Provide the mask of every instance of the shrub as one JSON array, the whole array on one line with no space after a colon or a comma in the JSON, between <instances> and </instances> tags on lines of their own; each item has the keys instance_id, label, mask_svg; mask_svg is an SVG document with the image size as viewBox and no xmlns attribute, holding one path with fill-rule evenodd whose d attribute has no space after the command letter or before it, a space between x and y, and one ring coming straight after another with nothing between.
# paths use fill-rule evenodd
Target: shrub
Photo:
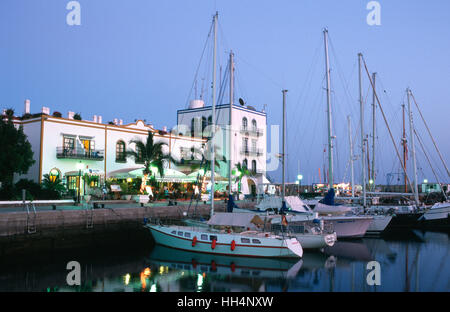
<instances>
[{"instance_id":1,"label":"shrub","mask_svg":"<svg viewBox=\"0 0 450 312\"><path fill-rule=\"evenodd\" d=\"M74 114L73 119L76 120L82 120L82 118L80 114L79 113L75 113L77 114Z\"/></svg>"},{"instance_id":2,"label":"shrub","mask_svg":"<svg viewBox=\"0 0 450 312\"><path fill-rule=\"evenodd\" d=\"M53 117L60 117L58 118L62 117L62 114L60 112L56 111L53 113Z\"/></svg>"}]
</instances>

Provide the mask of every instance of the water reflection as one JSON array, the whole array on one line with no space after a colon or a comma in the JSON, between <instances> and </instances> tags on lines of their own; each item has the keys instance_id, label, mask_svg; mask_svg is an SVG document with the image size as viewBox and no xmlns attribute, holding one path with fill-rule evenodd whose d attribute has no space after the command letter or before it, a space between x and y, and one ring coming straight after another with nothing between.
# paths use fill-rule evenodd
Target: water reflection
<instances>
[{"instance_id":1,"label":"water reflection","mask_svg":"<svg viewBox=\"0 0 450 312\"><path fill-rule=\"evenodd\" d=\"M366 238L358 240L340 241L330 248L326 248L321 252L305 252L303 259L290 259L290 260L231 257L193 253L160 246L156 246L144 255L140 254L126 254L120 251L110 250L108 254L90 252L76 258L72 254L61 258L55 256L47 264L23 265L2 265L0 269L0 291L101 291L114 292L133 291L137 292L188 291L195 292L228 291L449 291L450 262L448 261L449 247L449 234L443 233L413 231L402 236L395 235L382 238ZM65 282L67 271L65 267L67 260L79 259L82 267L82 285L77 287L67 286ZM368 271L366 269L367 261L377 260L381 266L381 286L367 286L366 278Z\"/></svg>"}]
</instances>

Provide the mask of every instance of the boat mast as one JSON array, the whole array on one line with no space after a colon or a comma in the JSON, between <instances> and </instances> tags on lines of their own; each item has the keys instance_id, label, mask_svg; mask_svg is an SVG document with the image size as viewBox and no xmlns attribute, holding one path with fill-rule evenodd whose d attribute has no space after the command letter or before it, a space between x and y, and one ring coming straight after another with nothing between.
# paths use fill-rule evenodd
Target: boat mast
<instances>
[{"instance_id":1,"label":"boat mast","mask_svg":"<svg viewBox=\"0 0 450 312\"><path fill-rule=\"evenodd\" d=\"M229 156L228 154L229 160L228 158L229 164L228 173L229 179L228 183L229 187L229 195L232 195L232 156L231 158L232 152L231 154L232 148L232 109L234 97L234 55L232 51L230 51L230 98L229 119Z\"/></svg>"},{"instance_id":2,"label":"boat mast","mask_svg":"<svg viewBox=\"0 0 450 312\"><path fill-rule=\"evenodd\" d=\"M406 137L405 120L405 105L403 102L402 106L403 120L403 134L402 138L403 152L403 164L405 172L406 172L406 167L407 149L407 141ZM404 179L405 193L409 192L408 191L407 184L407 176L408 175L404 174Z\"/></svg>"},{"instance_id":3,"label":"boat mast","mask_svg":"<svg viewBox=\"0 0 450 312\"><path fill-rule=\"evenodd\" d=\"M214 144L215 140L214 141L215 133L215 123L216 115L215 117L216 94L216 71L217 37L217 27L218 13L217 11L213 18L214 24L214 41L213 64L213 71L212 94L212 121L211 128L212 126L211 145L211 213L211 217L214 213L214 203L215 181L215 148Z\"/></svg>"},{"instance_id":4,"label":"boat mast","mask_svg":"<svg viewBox=\"0 0 450 312\"><path fill-rule=\"evenodd\" d=\"M365 144L366 142L364 134L364 107L362 89L362 69L361 65L362 55L361 53L358 54L359 72L359 92L360 112L361 134L361 157L362 177L363 199L363 208L366 208L366 177L365 156Z\"/></svg>"},{"instance_id":5,"label":"boat mast","mask_svg":"<svg viewBox=\"0 0 450 312\"><path fill-rule=\"evenodd\" d=\"M372 127L373 125L372 132L372 170L371 168L372 175L371 180L372 178L372 191L375 187L375 182L376 178L375 169L375 153L376 133L376 104L375 93L375 89L373 91L372 116ZM376 88L376 73L373 73L373 84L374 88Z\"/></svg>"},{"instance_id":6,"label":"boat mast","mask_svg":"<svg viewBox=\"0 0 450 312\"><path fill-rule=\"evenodd\" d=\"M348 123L349 136L350 154L350 158L351 176L351 183L352 197L354 197L354 166L353 162L354 160L352 135L351 126L351 119L350 114L348 117L347 115Z\"/></svg>"},{"instance_id":7,"label":"boat mast","mask_svg":"<svg viewBox=\"0 0 450 312\"><path fill-rule=\"evenodd\" d=\"M411 109L410 96L410 92L409 88L405 91L407 92L408 108L409 115L410 131L410 136L412 152L413 165L414 183L414 190L413 190L416 204L418 207L419 203L418 188L417 179L417 175L416 156L415 149L414 136L414 132L413 117Z\"/></svg>"},{"instance_id":8,"label":"boat mast","mask_svg":"<svg viewBox=\"0 0 450 312\"><path fill-rule=\"evenodd\" d=\"M328 157L329 161L328 178L328 189L333 188L333 160L332 125L331 99L330 72L329 66L328 43L328 29L323 29L324 36L325 56L326 76L327 88L326 86L327 96L327 104L328 138Z\"/></svg>"},{"instance_id":9,"label":"boat mast","mask_svg":"<svg viewBox=\"0 0 450 312\"><path fill-rule=\"evenodd\" d=\"M285 197L285 142L286 122L285 123L286 115L286 94L289 90L282 90L283 98L283 119L282 140L282 207L284 207Z\"/></svg>"}]
</instances>

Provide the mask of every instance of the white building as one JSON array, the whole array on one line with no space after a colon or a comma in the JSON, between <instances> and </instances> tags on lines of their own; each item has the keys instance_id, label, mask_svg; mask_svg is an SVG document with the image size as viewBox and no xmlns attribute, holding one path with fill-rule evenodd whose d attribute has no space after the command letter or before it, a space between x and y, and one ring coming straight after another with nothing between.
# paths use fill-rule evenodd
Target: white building
<instances>
[{"instance_id":1,"label":"white building","mask_svg":"<svg viewBox=\"0 0 450 312\"><path fill-rule=\"evenodd\" d=\"M77 189L78 185L79 167L81 163L83 173L99 176L99 184L103 182L105 178L114 177L118 173L122 173L144 167L142 163L136 161L131 157L125 157L125 151L129 149L135 150L135 144L129 142L133 140L147 141L148 131L153 132L156 142L163 141L168 145L164 147L166 153L170 153L177 161L181 158L183 151L191 148L202 149L206 143L205 139L196 137L175 135L170 132L158 130L140 120L134 123L124 125L121 120L115 120L113 124L102 123L102 116L94 116L92 121L80 120L75 120L73 112L69 112L67 118L51 116L49 108L43 107L42 113L33 115L29 113L29 101L25 101L27 119L14 117L14 122L16 126L22 125L24 132L27 136L33 150L35 162L26 175L15 176L15 181L23 178L32 180L41 183L44 174L58 173L70 189ZM182 166L177 170L184 171L189 170L189 166ZM168 168L173 168L174 164L168 164Z\"/></svg>"},{"instance_id":2,"label":"white building","mask_svg":"<svg viewBox=\"0 0 450 312\"><path fill-rule=\"evenodd\" d=\"M216 128L215 144L218 148L217 154L219 159L222 154L227 161L227 165L221 166L219 172L222 177L228 177L228 169L229 160L231 160L232 170L235 168L238 162L256 175L248 181L258 184L265 180L266 168L267 134L267 117L265 111L258 111L251 106L239 105L232 105L231 114L231 129L230 126L230 104L216 105ZM212 123L212 106L205 106L202 100L192 100L188 109L177 110L177 133L185 136L200 137L209 138L211 129L208 126ZM231 145L229 142L230 132L231 134ZM248 186L252 188L254 184Z\"/></svg>"}]
</instances>

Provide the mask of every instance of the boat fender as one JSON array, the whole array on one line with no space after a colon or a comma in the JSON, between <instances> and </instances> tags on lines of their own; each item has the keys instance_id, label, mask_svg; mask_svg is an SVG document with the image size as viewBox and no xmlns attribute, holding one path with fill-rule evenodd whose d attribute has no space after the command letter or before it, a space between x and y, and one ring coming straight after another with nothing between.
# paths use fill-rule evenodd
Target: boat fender
<instances>
[{"instance_id":1,"label":"boat fender","mask_svg":"<svg viewBox=\"0 0 450 312\"><path fill-rule=\"evenodd\" d=\"M192 265L194 269L197 267L197 263L195 259L192 259Z\"/></svg>"},{"instance_id":2,"label":"boat fender","mask_svg":"<svg viewBox=\"0 0 450 312\"><path fill-rule=\"evenodd\" d=\"M231 264L231 271L234 272L235 272L235 266L234 262L232 263Z\"/></svg>"},{"instance_id":3,"label":"boat fender","mask_svg":"<svg viewBox=\"0 0 450 312\"><path fill-rule=\"evenodd\" d=\"M236 246L235 240L234 239L231 243L231 251L234 251Z\"/></svg>"},{"instance_id":4,"label":"boat fender","mask_svg":"<svg viewBox=\"0 0 450 312\"><path fill-rule=\"evenodd\" d=\"M215 238L212 242L211 247L213 249L215 249L216 245L216 240Z\"/></svg>"},{"instance_id":5,"label":"boat fender","mask_svg":"<svg viewBox=\"0 0 450 312\"><path fill-rule=\"evenodd\" d=\"M215 261L213 259L211 262L211 269L212 271L216 271L217 270Z\"/></svg>"},{"instance_id":6,"label":"boat fender","mask_svg":"<svg viewBox=\"0 0 450 312\"><path fill-rule=\"evenodd\" d=\"M194 247L195 246L197 241L197 237L195 236L194 235L192 242L192 247Z\"/></svg>"}]
</instances>

